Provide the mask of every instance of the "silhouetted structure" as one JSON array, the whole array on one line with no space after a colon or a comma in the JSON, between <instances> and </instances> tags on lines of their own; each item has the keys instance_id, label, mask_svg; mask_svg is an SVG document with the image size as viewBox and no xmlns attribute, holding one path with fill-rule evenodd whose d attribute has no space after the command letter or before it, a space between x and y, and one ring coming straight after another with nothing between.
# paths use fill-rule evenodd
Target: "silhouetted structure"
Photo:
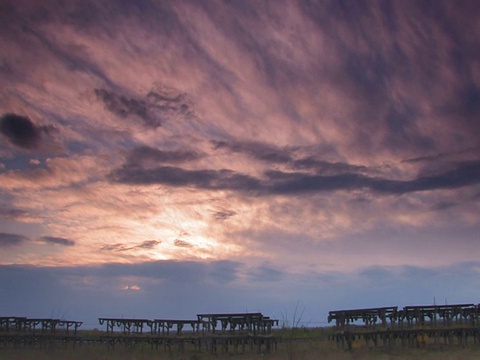
<instances>
[{"instance_id":1,"label":"silhouetted structure","mask_svg":"<svg viewBox=\"0 0 480 360\"><path fill-rule=\"evenodd\" d=\"M426 346L427 342L439 345L442 338L445 344L453 344L456 338L459 345L466 347L470 337L475 344L480 342L480 324L479 319L480 305L468 304L452 305L406 306L400 310L396 307L387 307L329 311L328 322L335 321L336 327L336 333L331 337L338 342L339 347L352 349L353 342L360 339L364 340L367 347L372 341L374 346L378 346L378 339L383 340L384 346L393 346L398 339L403 346Z\"/></svg>"}]
</instances>

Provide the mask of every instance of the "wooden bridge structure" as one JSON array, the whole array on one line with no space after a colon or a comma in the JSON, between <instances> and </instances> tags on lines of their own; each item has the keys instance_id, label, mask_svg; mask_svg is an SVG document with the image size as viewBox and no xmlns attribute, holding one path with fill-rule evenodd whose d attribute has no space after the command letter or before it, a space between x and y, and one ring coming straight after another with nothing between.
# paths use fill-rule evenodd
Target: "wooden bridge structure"
<instances>
[{"instance_id":1,"label":"wooden bridge structure","mask_svg":"<svg viewBox=\"0 0 480 360\"><path fill-rule=\"evenodd\" d=\"M168 351L175 348L183 352L187 345L197 351L205 350L212 353L244 352L248 350L270 352L276 350L279 339L272 334L272 329L278 325L278 320L274 320L260 313L223 313L219 314L199 314L194 320L157 319L99 318L99 324L106 327L104 331L86 332L76 332L83 323L75 321L52 319L28 319L24 317L0 317L0 346L48 346L65 345L103 344L112 349L119 345L129 347L145 344L156 349L163 348Z\"/></svg>"},{"instance_id":2,"label":"wooden bridge structure","mask_svg":"<svg viewBox=\"0 0 480 360\"><path fill-rule=\"evenodd\" d=\"M328 322L335 321L335 333L330 338L336 341L339 347L351 350L356 346L376 347L380 345L391 347L400 342L401 346L423 347L429 344L438 345L451 345L455 344L465 347L470 343L480 344L480 304L459 304L451 305L407 306L401 309L397 307L385 307L329 311Z\"/></svg>"},{"instance_id":3,"label":"wooden bridge structure","mask_svg":"<svg viewBox=\"0 0 480 360\"><path fill-rule=\"evenodd\" d=\"M59 330L68 334L73 331L73 335L77 333L77 329L81 326L83 322L57 319L45 318L10 317L0 317L0 333L9 332L26 333L24 332L39 333L55 333Z\"/></svg>"}]
</instances>

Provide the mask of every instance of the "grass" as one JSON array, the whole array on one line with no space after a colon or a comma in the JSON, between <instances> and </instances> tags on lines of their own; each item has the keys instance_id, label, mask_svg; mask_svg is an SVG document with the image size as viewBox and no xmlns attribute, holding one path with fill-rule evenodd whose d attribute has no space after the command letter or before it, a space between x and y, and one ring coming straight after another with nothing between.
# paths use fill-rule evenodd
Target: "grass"
<instances>
[{"instance_id":1,"label":"grass","mask_svg":"<svg viewBox=\"0 0 480 360\"><path fill-rule=\"evenodd\" d=\"M211 354L204 352L196 352L191 349L187 349L183 352L175 351L169 352L162 349L155 350L146 345L129 348L118 346L112 350L103 345L90 345L49 348L31 348L27 347L13 348L0 347L0 359L25 360L78 360L82 359L103 360L148 360L152 359L181 360L229 359L250 360L291 360L295 359L304 360L322 359L329 360L413 360L475 360L480 359L480 346L473 344L464 349L455 345L442 348L430 346L425 349L404 348L398 345L390 350L380 349L368 349L362 348L349 352L337 349L336 343L326 340L318 335L322 332L298 329L294 336L305 335L299 340L295 340L289 343L285 341L279 343L277 351L270 354L257 353L253 351L247 351L243 353L230 353L224 354L220 351L216 354Z\"/></svg>"}]
</instances>

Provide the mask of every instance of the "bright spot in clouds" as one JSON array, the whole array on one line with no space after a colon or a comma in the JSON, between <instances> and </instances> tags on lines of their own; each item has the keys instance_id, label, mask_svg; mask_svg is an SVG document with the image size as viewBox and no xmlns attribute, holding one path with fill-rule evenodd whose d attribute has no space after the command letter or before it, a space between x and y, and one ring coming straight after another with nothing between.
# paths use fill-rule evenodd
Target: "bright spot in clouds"
<instances>
[{"instance_id":1,"label":"bright spot in clouds","mask_svg":"<svg viewBox=\"0 0 480 360\"><path fill-rule=\"evenodd\" d=\"M122 291L123 290L138 291L141 290L141 287L137 285L126 285L122 287Z\"/></svg>"}]
</instances>

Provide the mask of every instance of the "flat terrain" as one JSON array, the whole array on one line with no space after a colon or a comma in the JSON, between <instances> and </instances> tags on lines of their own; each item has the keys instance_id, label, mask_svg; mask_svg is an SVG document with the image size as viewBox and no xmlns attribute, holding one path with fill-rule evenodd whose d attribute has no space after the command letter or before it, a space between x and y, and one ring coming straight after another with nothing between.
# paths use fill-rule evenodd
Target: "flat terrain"
<instances>
[{"instance_id":1,"label":"flat terrain","mask_svg":"<svg viewBox=\"0 0 480 360\"><path fill-rule=\"evenodd\" d=\"M116 347L113 351L102 345L91 345L61 348L10 348L0 347L0 359L37 360L78 360L82 359L129 360L170 359L174 360L235 359L247 360L254 359L289 360L297 359L302 360L318 359L335 360L365 359L384 360L462 360L480 360L480 345L471 345L467 348L462 348L455 345L444 347L427 346L425 349L405 348L397 346L389 350L379 348L375 349L368 349L362 348L349 352L337 349L336 344L330 341L317 339L304 339L295 341L284 341L279 344L276 352L269 354L258 353L250 351L243 353L223 353L211 354L204 352L196 352L187 348L183 353L176 351L167 352L162 349L154 350L147 346L137 346L133 348Z\"/></svg>"}]
</instances>

